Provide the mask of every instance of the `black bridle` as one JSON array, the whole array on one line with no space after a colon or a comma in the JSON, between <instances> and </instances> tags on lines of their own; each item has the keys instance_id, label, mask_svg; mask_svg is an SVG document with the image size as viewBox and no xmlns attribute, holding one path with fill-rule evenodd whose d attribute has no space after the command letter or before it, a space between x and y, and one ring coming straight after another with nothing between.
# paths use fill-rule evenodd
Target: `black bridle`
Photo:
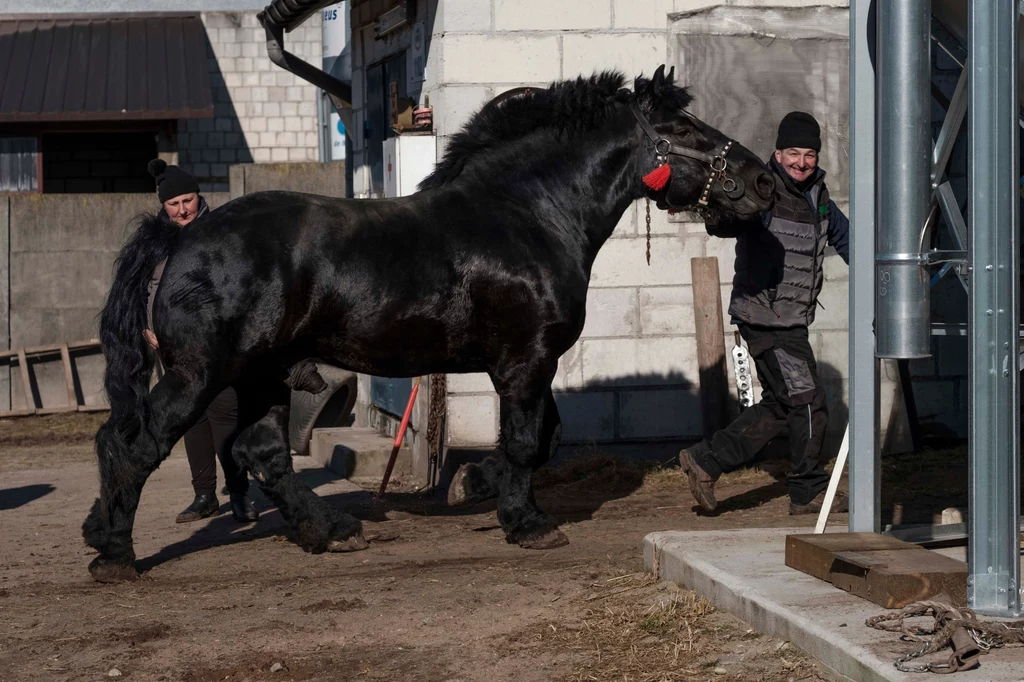
<instances>
[{"instance_id":1,"label":"black bridle","mask_svg":"<svg viewBox=\"0 0 1024 682\"><path fill-rule=\"evenodd\" d=\"M711 191L716 181L720 181L723 190L727 197L734 200L744 197L745 189L742 179L728 177L726 173L728 165L727 157L735 141L730 139L717 154L711 154L690 148L677 145L658 133L645 116L634 98L630 103L630 109L648 138L654 143L654 149L658 163L667 163L669 154L693 159L709 164L710 170L696 207L697 213L707 208ZM683 208L671 207L677 210L688 210ZM682 112L687 117L692 118L688 113Z\"/></svg>"}]
</instances>

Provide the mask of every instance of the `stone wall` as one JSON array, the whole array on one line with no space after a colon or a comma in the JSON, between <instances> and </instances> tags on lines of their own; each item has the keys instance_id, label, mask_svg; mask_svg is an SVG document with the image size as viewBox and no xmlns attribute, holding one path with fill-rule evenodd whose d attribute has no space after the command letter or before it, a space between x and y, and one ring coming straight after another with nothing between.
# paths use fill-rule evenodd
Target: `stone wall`
<instances>
[{"instance_id":1,"label":"stone wall","mask_svg":"<svg viewBox=\"0 0 1024 682\"><path fill-rule=\"evenodd\" d=\"M311 162L302 163L237 164L230 168L230 195L233 199L249 193L272 190L300 192L342 198L347 197L346 174L346 162L331 162L327 163Z\"/></svg>"},{"instance_id":2,"label":"stone wall","mask_svg":"<svg viewBox=\"0 0 1024 682\"><path fill-rule=\"evenodd\" d=\"M21 348L98 338L98 317L110 287L115 257L129 235L135 214L156 209L154 196L146 194L57 194L53 195L0 195L0 248L6 240L10 248L2 248L0 259L0 340L6 347ZM37 398L43 408L65 406L68 400L60 357L29 362L38 394ZM97 353L75 355L75 377L80 399L87 405L106 402L102 390L103 357ZM29 407L16 368L11 383L6 365L0 373L0 409ZM213 208L226 201L226 195L209 192L205 196Z\"/></svg>"},{"instance_id":3,"label":"stone wall","mask_svg":"<svg viewBox=\"0 0 1024 682\"><path fill-rule=\"evenodd\" d=\"M289 162L318 161L319 155L317 88L271 63L266 51L266 36L254 12L204 12L202 16L208 39L209 70L215 105L215 117L211 119L184 119L179 121L177 146L179 163L195 175L205 191L229 191L229 166L236 163ZM321 18L316 12L307 22L285 36L285 48L307 62L319 66L322 56Z\"/></svg>"}]
</instances>

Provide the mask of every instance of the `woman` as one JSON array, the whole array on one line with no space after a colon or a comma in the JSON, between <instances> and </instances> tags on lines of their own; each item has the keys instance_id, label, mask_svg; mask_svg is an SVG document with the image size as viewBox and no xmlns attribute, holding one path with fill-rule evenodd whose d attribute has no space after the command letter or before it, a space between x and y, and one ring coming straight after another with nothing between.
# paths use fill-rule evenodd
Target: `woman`
<instances>
[{"instance_id":1,"label":"woman","mask_svg":"<svg viewBox=\"0 0 1024 682\"><path fill-rule=\"evenodd\" d=\"M240 470L225 446L237 427L237 396L233 388L228 388L217 396L197 422L184 436L185 447L192 474L192 483L195 493L194 501L176 517L176 522L181 523L196 521L210 516L218 510L219 502L216 496L216 458L220 459L230 497L232 515L240 522L255 522L259 516L248 496L248 478L245 471ZM198 182L187 172L156 158L148 164L148 170L156 180L158 198L163 206L158 217L183 228L210 210L206 201L200 194ZM150 346L156 351L159 345L152 328L152 311L154 298L163 273L165 262L161 262L156 267L150 281L147 308L148 328L143 333Z\"/></svg>"}]
</instances>

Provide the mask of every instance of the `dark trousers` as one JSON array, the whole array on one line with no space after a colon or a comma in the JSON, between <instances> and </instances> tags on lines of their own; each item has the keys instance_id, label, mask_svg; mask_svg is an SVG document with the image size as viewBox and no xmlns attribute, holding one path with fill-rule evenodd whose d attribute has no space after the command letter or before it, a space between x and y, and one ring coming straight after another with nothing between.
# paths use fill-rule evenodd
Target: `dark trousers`
<instances>
[{"instance_id":1,"label":"dark trousers","mask_svg":"<svg viewBox=\"0 0 1024 682\"><path fill-rule=\"evenodd\" d=\"M828 475L823 469L821 457L828 416L825 390L818 375L815 357L809 343L807 328L773 329L740 325L739 329L747 344L763 389L761 401L744 411L732 424L713 435L707 444L712 452L698 458L698 464L714 477L742 467L752 461L768 442L788 428L792 461L788 484L792 502L803 505L809 502L828 485Z\"/></svg>"},{"instance_id":2,"label":"dark trousers","mask_svg":"<svg viewBox=\"0 0 1024 682\"><path fill-rule=\"evenodd\" d=\"M230 493L246 493L249 485L246 472L238 467L228 448L237 427L238 409L237 394L233 388L228 388L215 398L201 417L184 436L185 447L192 475L192 484L196 494L215 492L217 480L216 471L216 461L219 456L225 479L225 484Z\"/></svg>"}]
</instances>

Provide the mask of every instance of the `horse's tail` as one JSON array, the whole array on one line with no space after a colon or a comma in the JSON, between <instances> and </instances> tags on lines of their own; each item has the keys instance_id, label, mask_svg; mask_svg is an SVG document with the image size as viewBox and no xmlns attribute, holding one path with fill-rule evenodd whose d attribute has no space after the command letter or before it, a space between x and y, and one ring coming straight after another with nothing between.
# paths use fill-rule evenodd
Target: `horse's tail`
<instances>
[{"instance_id":1,"label":"horse's tail","mask_svg":"<svg viewBox=\"0 0 1024 682\"><path fill-rule=\"evenodd\" d=\"M180 231L179 227L150 214L142 214L136 220L138 227L122 249L115 263L114 279L100 318L100 338L106 362L104 386L111 410L109 418L96 433L96 448L102 480L117 487L127 483L133 471L129 458L132 444L149 425L149 385L156 357L144 339L143 332L147 326L147 302L149 281L156 266L168 257Z\"/></svg>"}]
</instances>

